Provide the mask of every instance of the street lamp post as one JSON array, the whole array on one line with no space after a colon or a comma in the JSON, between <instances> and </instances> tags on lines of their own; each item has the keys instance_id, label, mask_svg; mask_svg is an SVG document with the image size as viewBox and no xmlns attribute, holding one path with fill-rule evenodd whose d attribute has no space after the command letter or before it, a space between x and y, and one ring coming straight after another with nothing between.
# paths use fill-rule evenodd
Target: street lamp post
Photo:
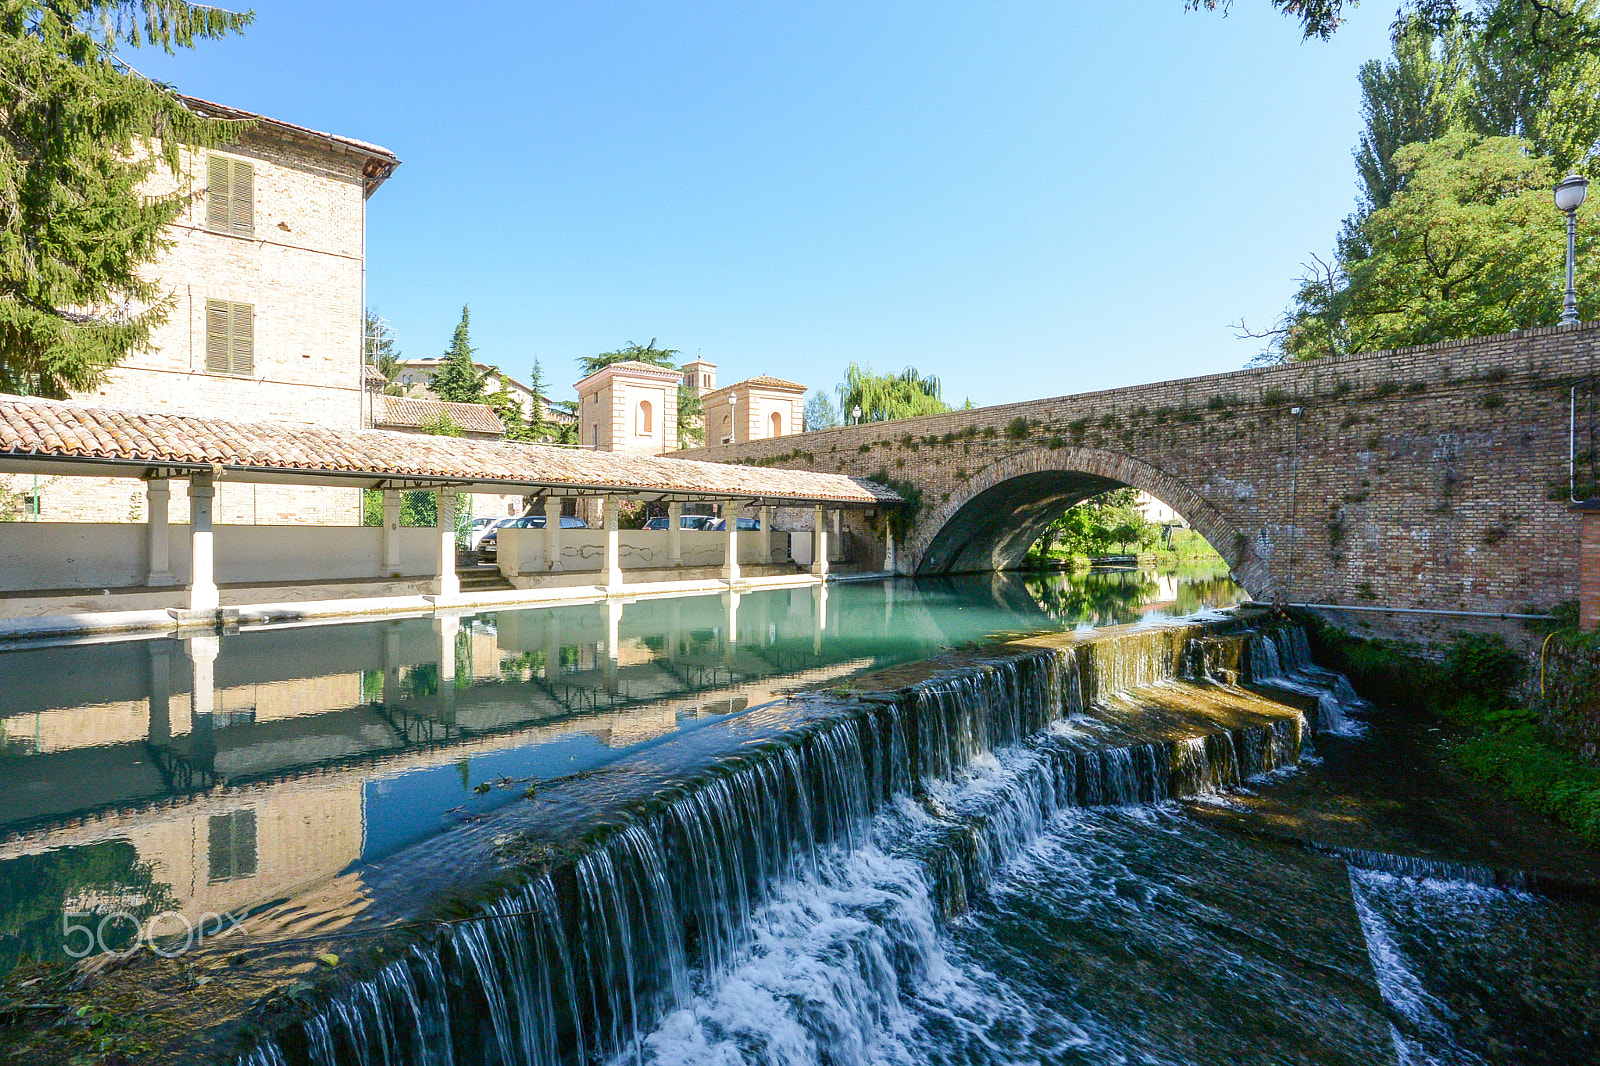
<instances>
[{"instance_id":1,"label":"street lamp post","mask_svg":"<svg viewBox=\"0 0 1600 1066\"><path fill-rule=\"evenodd\" d=\"M861 420L862 409L858 404L852 407L852 417L854 424L860 424Z\"/></svg>"},{"instance_id":2,"label":"street lamp post","mask_svg":"<svg viewBox=\"0 0 1600 1066\"><path fill-rule=\"evenodd\" d=\"M1576 210L1585 202L1588 178L1575 174L1567 177L1554 188L1554 196L1556 207L1566 215L1567 248L1566 253L1566 286L1561 325L1574 325L1579 321L1575 283L1576 224Z\"/></svg>"}]
</instances>

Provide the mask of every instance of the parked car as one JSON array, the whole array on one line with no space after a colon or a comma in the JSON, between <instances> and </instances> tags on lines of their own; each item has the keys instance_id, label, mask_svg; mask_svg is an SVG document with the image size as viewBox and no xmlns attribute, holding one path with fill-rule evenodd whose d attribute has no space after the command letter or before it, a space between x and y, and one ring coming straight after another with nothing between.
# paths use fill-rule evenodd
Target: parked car
<instances>
[{"instance_id":1,"label":"parked car","mask_svg":"<svg viewBox=\"0 0 1600 1066\"><path fill-rule=\"evenodd\" d=\"M698 515L681 515L680 520L680 529L697 530L707 528L707 523L714 521L710 516ZM648 520L642 528L649 530L669 530L669 517L656 517Z\"/></svg>"},{"instance_id":2,"label":"parked car","mask_svg":"<svg viewBox=\"0 0 1600 1066\"><path fill-rule=\"evenodd\" d=\"M546 524L546 517L542 514L537 514L505 519L486 532L480 541L477 550L480 556L497 556L498 536L499 530L507 528L521 528L544 529ZM584 520L575 516L562 515L559 522L562 529L585 529L589 528Z\"/></svg>"},{"instance_id":3,"label":"parked car","mask_svg":"<svg viewBox=\"0 0 1600 1066\"><path fill-rule=\"evenodd\" d=\"M761 528L759 520L741 517L737 519L737 531L755 531ZM705 528L710 530L723 531L727 528L724 519L713 519Z\"/></svg>"},{"instance_id":4,"label":"parked car","mask_svg":"<svg viewBox=\"0 0 1600 1066\"><path fill-rule=\"evenodd\" d=\"M467 550L472 551L477 549L484 536L493 528L514 519L505 517L486 516L474 518L469 525L467 535Z\"/></svg>"}]
</instances>

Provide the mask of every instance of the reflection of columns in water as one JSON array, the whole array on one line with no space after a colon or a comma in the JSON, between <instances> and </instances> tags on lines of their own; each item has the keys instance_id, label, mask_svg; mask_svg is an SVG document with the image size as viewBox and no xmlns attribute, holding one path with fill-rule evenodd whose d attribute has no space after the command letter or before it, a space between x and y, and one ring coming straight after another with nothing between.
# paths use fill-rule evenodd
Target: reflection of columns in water
<instances>
[{"instance_id":1,"label":"reflection of columns in water","mask_svg":"<svg viewBox=\"0 0 1600 1066\"><path fill-rule=\"evenodd\" d=\"M888 579L883 582L882 587L884 591L884 609L885 635L887 637L892 618L895 594L894 579Z\"/></svg>"},{"instance_id":2,"label":"reflection of columns in water","mask_svg":"<svg viewBox=\"0 0 1600 1066\"><path fill-rule=\"evenodd\" d=\"M391 708L399 704L401 695L399 681L400 659L399 645L400 639L400 624L392 622L386 625L383 632L383 642L382 659L383 676L381 701L384 707Z\"/></svg>"},{"instance_id":3,"label":"reflection of columns in water","mask_svg":"<svg viewBox=\"0 0 1600 1066\"><path fill-rule=\"evenodd\" d=\"M442 721L448 724L453 722L455 703L455 679L457 670L456 655L456 641L460 628L460 615L452 613L435 613L434 624L438 637L438 703Z\"/></svg>"},{"instance_id":4,"label":"reflection of columns in water","mask_svg":"<svg viewBox=\"0 0 1600 1066\"><path fill-rule=\"evenodd\" d=\"M814 654L820 655L822 650L822 636L827 624L827 607L828 587L824 584L819 584L812 587L812 593L814 613L814 637L813 648Z\"/></svg>"},{"instance_id":5,"label":"reflection of columns in water","mask_svg":"<svg viewBox=\"0 0 1600 1066\"><path fill-rule=\"evenodd\" d=\"M727 615L726 625L727 643L730 647L738 642L738 618L741 594L734 592L724 593Z\"/></svg>"},{"instance_id":6,"label":"reflection of columns in water","mask_svg":"<svg viewBox=\"0 0 1600 1066\"><path fill-rule=\"evenodd\" d=\"M191 660L193 678L190 744L190 761L194 769L206 772L213 772L216 750L213 729L213 716L215 709L214 663L220 651L220 637L212 635L190 637L186 642L188 654Z\"/></svg>"},{"instance_id":7,"label":"reflection of columns in water","mask_svg":"<svg viewBox=\"0 0 1600 1066\"><path fill-rule=\"evenodd\" d=\"M539 612L545 619L545 647L544 680L552 683L559 677L561 670L560 652L561 648L559 636L560 630L560 609Z\"/></svg>"},{"instance_id":8,"label":"reflection of columns in water","mask_svg":"<svg viewBox=\"0 0 1600 1066\"><path fill-rule=\"evenodd\" d=\"M158 640L147 643L148 662L150 685L147 739L151 744L164 745L171 741L171 714L170 710L171 680L170 643Z\"/></svg>"},{"instance_id":9,"label":"reflection of columns in water","mask_svg":"<svg viewBox=\"0 0 1600 1066\"><path fill-rule=\"evenodd\" d=\"M669 601L669 618L667 640L667 661L672 662L677 661L681 653L682 635L682 600L675 598Z\"/></svg>"},{"instance_id":10,"label":"reflection of columns in water","mask_svg":"<svg viewBox=\"0 0 1600 1066\"><path fill-rule=\"evenodd\" d=\"M610 600L606 603L607 619L607 634L606 653L603 665L605 687L608 693L616 694L618 690L618 683L620 628L624 604L619 600Z\"/></svg>"}]
</instances>

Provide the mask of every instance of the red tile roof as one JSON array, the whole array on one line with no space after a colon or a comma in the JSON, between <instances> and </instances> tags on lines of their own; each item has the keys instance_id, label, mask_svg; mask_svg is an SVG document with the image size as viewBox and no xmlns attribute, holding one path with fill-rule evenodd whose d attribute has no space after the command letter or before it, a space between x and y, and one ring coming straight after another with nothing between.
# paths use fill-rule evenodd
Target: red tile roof
<instances>
[{"instance_id":1,"label":"red tile roof","mask_svg":"<svg viewBox=\"0 0 1600 1066\"><path fill-rule=\"evenodd\" d=\"M218 467L223 480L267 480L372 485L383 480L632 494L669 494L801 504L840 504L865 507L900 502L898 494L873 482L836 474L747 467L641 455L376 430L361 430L267 422L236 422L190 414L128 411L70 402L0 395L0 472L49 468L64 475L135 476L144 468Z\"/></svg>"},{"instance_id":2,"label":"red tile roof","mask_svg":"<svg viewBox=\"0 0 1600 1066\"><path fill-rule=\"evenodd\" d=\"M484 404L468 404L402 397L381 396L383 410L375 413L374 421L378 427L417 431L446 417L468 435L498 437L504 435L504 426L492 407Z\"/></svg>"}]
</instances>

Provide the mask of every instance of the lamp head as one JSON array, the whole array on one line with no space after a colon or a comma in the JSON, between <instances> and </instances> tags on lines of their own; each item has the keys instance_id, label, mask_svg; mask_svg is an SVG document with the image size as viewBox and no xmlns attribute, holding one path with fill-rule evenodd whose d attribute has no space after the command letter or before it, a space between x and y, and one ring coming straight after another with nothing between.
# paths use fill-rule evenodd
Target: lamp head
<instances>
[{"instance_id":1,"label":"lamp head","mask_svg":"<svg viewBox=\"0 0 1600 1066\"><path fill-rule=\"evenodd\" d=\"M852 407L852 416L854 421L859 422L861 417L862 411L861 407L858 404Z\"/></svg>"},{"instance_id":2,"label":"lamp head","mask_svg":"<svg viewBox=\"0 0 1600 1066\"><path fill-rule=\"evenodd\" d=\"M1581 175L1573 174L1562 180L1554 189L1554 197L1557 208L1564 213L1571 213L1583 204L1586 198L1588 179Z\"/></svg>"}]
</instances>

